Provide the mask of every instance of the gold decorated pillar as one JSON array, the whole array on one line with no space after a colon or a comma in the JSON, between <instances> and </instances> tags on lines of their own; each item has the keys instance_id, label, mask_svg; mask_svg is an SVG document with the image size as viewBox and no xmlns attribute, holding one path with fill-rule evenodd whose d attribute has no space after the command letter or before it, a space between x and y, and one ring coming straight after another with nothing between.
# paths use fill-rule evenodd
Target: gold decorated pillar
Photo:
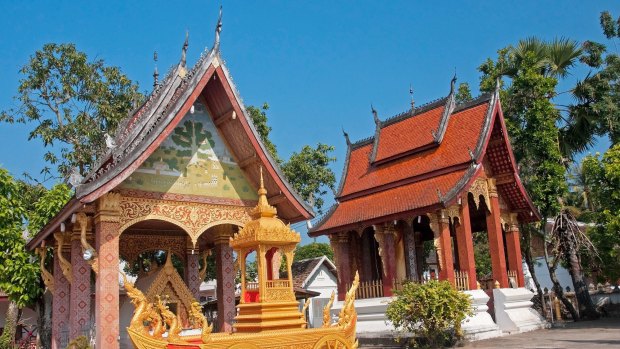
<instances>
[{"instance_id":1,"label":"gold decorated pillar","mask_svg":"<svg viewBox=\"0 0 620 349\"><path fill-rule=\"evenodd\" d=\"M56 242L54 249L54 269L53 273L54 281L52 305L52 349L59 349L63 348L68 344L69 338L70 304L70 293L71 265L66 256L70 250L70 233L57 232L54 235Z\"/></svg>"},{"instance_id":2,"label":"gold decorated pillar","mask_svg":"<svg viewBox=\"0 0 620 349\"><path fill-rule=\"evenodd\" d=\"M475 264L475 258L473 244L473 238L471 228L471 224L469 206L469 201L466 193L465 192L460 209L460 215L459 224L456 228L456 233L457 247L459 259L459 270L467 273L468 277L468 285L470 290L474 290L477 289L477 278Z\"/></svg>"},{"instance_id":3,"label":"gold decorated pillar","mask_svg":"<svg viewBox=\"0 0 620 349\"><path fill-rule=\"evenodd\" d=\"M392 291L394 284L394 279L396 274L395 241L394 237L396 233L392 224L390 222L385 224L375 226L375 231L374 235L379 247L379 254L381 258L383 268L382 273L382 278L383 292L386 297L392 296Z\"/></svg>"},{"instance_id":4,"label":"gold decorated pillar","mask_svg":"<svg viewBox=\"0 0 620 349\"><path fill-rule=\"evenodd\" d=\"M338 273L338 300L340 301L344 300L346 294L347 286L351 281L351 271L349 251L349 237L347 233L341 232L342 233L331 234L329 237L331 246L334 251L335 261Z\"/></svg>"},{"instance_id":5,"label":"gold decorated pillar","mask_svg":"<svg viewBox=\"0 0 620 349\"><path fill-rule=\"evenodd\" d=\"M493 278L498 282L501 288L507 288L508 284L505 255L500 213L499 199L494 178L489 178L487 181L490 205L489 204L490 213L487 213L486 220L489 249L491 257Z\"/></svg>"},{"instance_id":6,"label":"gold decorated pillar","mask_svg":"<svg viewBox=\"0 0 620 349\"><path fill-rule=\"evenodd\" d=\"M192 241L188 238L187 244L186 255L185 281L192 295L195 299L199 300L199 296L200 286L203 280L201 280L200 275L200 256L198 248L194 248Z\"/></svg>"},{"instance_id":7,"label":"gold decorated pillar","mask_svg":"<svg viewBox=\"0 0 620 349\"><path fill-rule=\"evenodd\" d=\"M92 220L87 217L84 213L78 213L73 229L73 233L71 237L71 254L72 276L71 290L70 315L70 339L74 339L78 336L85 334L91 328L91 267L88 262L84 259L84 249L81 242L82 237L92 239Z\"/></svg>"},{"instance_id":8,"label":"gold decorated pillar","mask_svg":"<svg viewBox=\"0 0 620 349\"><path fill-rule=\"evenodd\" d=\"M96 337L96 348L119 349L119 268L120 204L121 194L111 192L104 195L97 200L96 211L94 219L95 229L95 247L97 254L97 276L95 286L95 309Z\"/></svg>"},{"instance_id":9,"label":"gold decorated pillar","mask_svg":"<svg viewBox=\"0 0 620 349\"><path fill-rule=\"evenodd\" d=\"M506 234L506 242L508 269L516 273L518 287L525 287L522 263L522 257L520 245L520 237L517 216L518 215L512 212L509 216L508 228Z\"/></svg>"},{"instance_id":10,"label":"gold decorated pillar","mask_svg":"<svg viewBox=\"0 0 620 349\"><path fill-rule=\"evenodd\" d=\"M218 321L220 332L232 332L232 325L236 313L235 306L235 274L233 250L229 245L230 238L233 234L233 225L221 225L214 228L214 247L216 262L216 266L217 284L216 293L218 309Z\"/></svg>"}]
</instances>

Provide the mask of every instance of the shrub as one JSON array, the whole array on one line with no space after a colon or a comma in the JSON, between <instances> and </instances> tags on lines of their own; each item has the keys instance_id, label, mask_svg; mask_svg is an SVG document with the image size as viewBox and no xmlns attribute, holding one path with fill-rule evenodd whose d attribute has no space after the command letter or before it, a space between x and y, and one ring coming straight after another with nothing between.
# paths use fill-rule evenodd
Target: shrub
<instances>
[{"instance_id":1,"label":"shrub","mask_svg":"<svg viewBox=\"0 0 620 349\"><path fill-rule=\"evenodd\" d=\"M454 344L456 340L462 338L461 323L467 316L473 315L470 298L467 294L457 291L448 281L436 281L432 280L425 284L408 283L404 284L402 290L395 291L396 297L387 307L386 315L398 332L412 334L420 341L412 340L411 344L415 346L421 344L431 347L450 345Z\"/></svg>"}]
</instances>

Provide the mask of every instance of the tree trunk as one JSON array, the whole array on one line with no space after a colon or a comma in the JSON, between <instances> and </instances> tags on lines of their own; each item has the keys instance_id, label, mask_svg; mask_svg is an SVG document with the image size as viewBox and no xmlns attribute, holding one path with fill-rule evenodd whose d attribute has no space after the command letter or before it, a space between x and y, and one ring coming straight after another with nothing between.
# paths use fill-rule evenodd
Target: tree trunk
<instances>
[{"instance_id":1,"label":"tree trunk","mask_svg":"<svg viewBox=\"0 0 620 349\"><path fill-rule=\"evenodd\" d=\"M51 303L51 296L50 292L45 292L39 299L37 303L39 316L37 326L38 324L38 348L47 349L51 349L51 312L52 308Z\"/></svg>"},{"instance_id":2,"label":"tree trunk","mask_svg":"<svg viewBox=\"0 0 620 349\"><path fill-rule=\"evenodd\" d=\"M10 301L6 315L5 324L2 335L0 337L0 349L8 349L13 348L15 340L15 336L18 318L19 309L15 302Z\"/></svg>"},{"instance_id":3,"label":"tree trunk","mask_svg":"<svg viewBox=\"0 0 620 349\"><path fill-rule=\"evenodd\" d=\"M541 309L543 317L546 318L547 314L547 310L545 306L544 295L539 282L536 275L534 262L532 257L531 244L532 235L531 234L531 227L523 227L526 229L522 229L523 233L524 249L524 257L530 273L534 282L539 299L541 303Z\"/></svg>"},{"instance_id":4,"label":"tree trunk","mask_svg":"<svg viewBox=\"0 0 620 349\"><path fill-rule=\"evenodd\" d=\"M547 247L545 242L545 258L549 272L551 280L553 284L553 289L555 294L560 300L564 305L571 315L574 321L580 321L579 314L575 309L573 305L565 296L561 285L555 273L559 263L560 258L558 256L554 256L554 260L552 264L549 264Z\"/></svg>"},{"instance_id":5,"label":"tree trunk","mask_svg":"<svg viewBox=\"0 0 620 349\"><path fill-rule=\"evenodd\" d=\"M595 308L593 303L587 286L584 280L580 262L576 252L575 246L571 245L570 251L566 257L570 265L569 272L570 273L579 307L579 311L581 318L590 319L598 319L600 315Z\"/></svg>"}]
</instances>

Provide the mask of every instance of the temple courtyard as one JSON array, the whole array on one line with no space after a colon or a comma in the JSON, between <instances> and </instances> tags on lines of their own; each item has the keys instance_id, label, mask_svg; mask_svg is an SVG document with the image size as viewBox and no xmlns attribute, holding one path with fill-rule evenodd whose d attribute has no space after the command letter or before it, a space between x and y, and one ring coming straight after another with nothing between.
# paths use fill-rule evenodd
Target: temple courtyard
<instances>
[{"instance_id":1,"label":"temple courtyard","mask_svg":"<svg viewBox=\"0 0 620 349\"><path fill-rule=\"evenodd\" d=\"M558 325L551 328L524 333L473 342L467 344L460 348L501 348L505 349L516 348L532 349L537 348L577 348L581 349L612 348L616 348L620 347L620 318L604 318L596 321L571 322Z\"/></svg>"}]
</instances>

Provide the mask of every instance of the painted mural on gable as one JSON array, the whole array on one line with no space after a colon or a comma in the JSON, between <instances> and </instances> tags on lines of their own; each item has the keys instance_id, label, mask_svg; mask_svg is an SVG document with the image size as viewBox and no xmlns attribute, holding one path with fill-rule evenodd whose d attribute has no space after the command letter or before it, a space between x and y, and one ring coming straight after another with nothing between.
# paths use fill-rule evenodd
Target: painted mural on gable
<instances>
[{"instance_id":1,"label":"painted mural on gable","mask_svg":"<svg viewBox=\"0 0 620 349\"><path fill-rule=\"evenodd\" d=\"M256 191L252 189L239 166L234 162L226 144L220 137L204 104L196 102L193 108L159 147L134 173L121 184L121 188L163 193L243 200L257 200Z\"/></svg>"}]
</instances>

